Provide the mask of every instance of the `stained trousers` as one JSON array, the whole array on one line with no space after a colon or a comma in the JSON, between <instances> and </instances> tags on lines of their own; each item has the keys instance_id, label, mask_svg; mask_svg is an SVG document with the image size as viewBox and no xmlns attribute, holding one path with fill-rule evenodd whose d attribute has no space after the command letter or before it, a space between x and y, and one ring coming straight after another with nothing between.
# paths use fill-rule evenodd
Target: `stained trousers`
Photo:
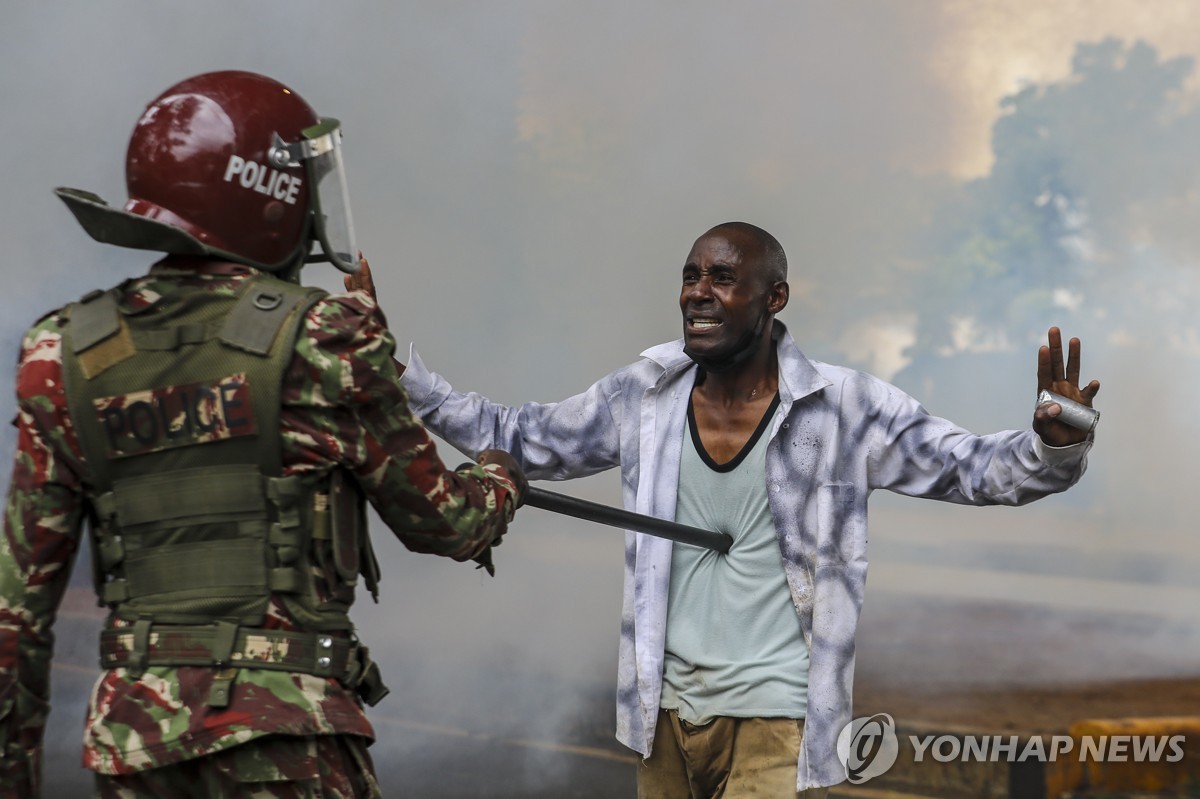
<instances>
[{"instance_id":1,"label":"stained trousers","mask_svg":"<svg viewBox=\"0 0 1200 799\"><path fill-rule=\"evenodd\" d=\"M676 711L660 710L651 756L638 764L638 799L824 799L829 791L825 788L796 792L797 766L804 726L803 719L718 717L708 724L694 725L680 719Z\"/></svg>"}]
</instances>

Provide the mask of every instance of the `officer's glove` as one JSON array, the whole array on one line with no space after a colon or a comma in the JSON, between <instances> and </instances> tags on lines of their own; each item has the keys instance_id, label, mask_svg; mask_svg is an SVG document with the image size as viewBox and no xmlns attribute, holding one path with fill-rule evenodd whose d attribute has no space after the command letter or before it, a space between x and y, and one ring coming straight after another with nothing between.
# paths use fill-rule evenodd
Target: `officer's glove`
<instances>
[{"instance_id":1,"label":"officer's glove","mask_svg":"<svg viewBox=\"0 0 1200 799\"><path fill-rule=\"evenodd\" d=\"M517 493L515 498L515 508L522 507L528 488L528 481L524 474L523 470L514 457L508 452L498 449L490 449L482 451L476 461L481 465L495 464L502 467L515 484L517 488Z\"/></svg>"}]
</instances>

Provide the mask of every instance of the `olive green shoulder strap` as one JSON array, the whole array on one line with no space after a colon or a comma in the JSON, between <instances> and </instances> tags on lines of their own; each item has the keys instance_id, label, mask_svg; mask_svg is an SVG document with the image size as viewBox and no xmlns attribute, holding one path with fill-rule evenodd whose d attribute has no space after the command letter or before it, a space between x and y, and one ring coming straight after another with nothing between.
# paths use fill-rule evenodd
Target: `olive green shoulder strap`
<instances>
[{"instance_id":1,"label":"olive green shoulder strap","mask_svg":"<svg viewBox=\"0 0 1200 799\"><path fill-rule=\"evenodd\" d=\"M64 328L61 354L64 386L69 415L74 422L77 438L85 460L91 466L93 485L105 480L107 472L101 466L99 476L95 468L104 460L81 422L91 410L86 394L80 387L115 362L134 354L127 332L123 330L115 290L103 291L97 290L66 306L62 313L67 323ZM120 345L123 352L116 358L109 358L104 351L111 349L113 345ZM98 354L103 359L97 364L95 358Z\"/></svg>"},{"instance_id":2,"label":"olive green shoulder strap","mask_svg":"<svg viewBox=\"0 0 1200 799\"><path fill-rule=\"evenodd\" d=\"M97 291L87 294L79 301L68 306L73 354L81 353L120 331L120 316L114 291Z\"/></svg>"},{"instance_id":3,"label":"olive green shoulder strap","mask_svg":"<svg viewBox=\"0 0 1200 799\"><path fill-rule=\"evenodd\" d=\"M219 336L222 343L259 355L266 355L271 352L275 343L293 340L303 322L304 314L325 292L321 289L304 287L264 276L256 280L244 291L222 327ZM279 338L284 327L290 327L291 337ZM291 325L285 325L292 313L299 308L300 312L293 318Z\"/></svg>"},{"instance_id":4,"label":"olive green shoulder strap","mask_svg":"<svg viewBox=\"0 0 1200 799\"><path fill-rule=\"evenodd\" d=\"M322 289L297 285L265 275L254 279L243 292L221 328L218 337L224 344L250 353L268 357L270 364L268 368L273 375L268 396L256 406L259 428L263 432L259 463L264 475L275 477L282 475L282 440L278 433L280 426L282 382L294 352L294 343L302 330L308 310L327 293Z\"/></svg>"}]
</instances>

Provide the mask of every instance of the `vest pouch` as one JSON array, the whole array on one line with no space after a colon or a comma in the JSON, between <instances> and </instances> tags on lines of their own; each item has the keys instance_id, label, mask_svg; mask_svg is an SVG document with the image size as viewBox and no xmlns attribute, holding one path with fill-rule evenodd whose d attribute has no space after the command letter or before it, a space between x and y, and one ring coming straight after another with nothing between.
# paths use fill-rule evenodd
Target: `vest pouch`
<instances>
[{"instance_id":1,"label":"vest pouch","mask_svg":"<svg viewBox=\"0 0 1200 799\"><path fill-rule=\"evenodd\" d=\"M349 475L339 472L332 477L330 489L330 502L331 532L336 570L343 584L351 590L356 585L358 574L362 574L374 601L378 602L379 565L368 533L365 495L358 483Z\"/></svg>"},{"instance_id":2,"label":"vest pouch","mask_svg":"<svg viewBox=\"0 0 1200 799\"><path fill-rule=\"evenodd\" d=\"M324 484L314 497L313 548L315 563L331 601L345 609L353 602L354 592L365 554L370 545L366 532L366 498L356 481L344 471L336 470L328 475Z\"/></svg>"},{"instance_id":3,"label":"vest pouch","mask_svg":"<svg viewBox=\"0 0 1200 799\"><path fill-rule=\"evenodd\" d=\"M194 624L226 619L253 625L261 625L270 593L267 558L270 523L269 504L263 490L263 479L256 466L191 469L122 480L114 483L115 517L124 555L111 574L124 583L124 599L117 604L116 614L123 619L149 618L158 623Z\"/></svg>"},{"instance_id":4,"label":"vest pouch","mask_svg":"<svg viewBox=\"0 0 1200 799\"><path fill-rule=\"evenodd\" d=\"M339 577L344 583L353 586L356 582L360 567L360 542L365 524L365 497L357 483L339 469L331 475L330 500L331 533L335 565Z\"/></svg>"},{"instance_id":5,"label":"vest pouch","mask_svg":"<svg viewBox=\"0 0 1200 799\"><path fill-rule=\"evenodd\" d=\"M347 614L354 598L353 584L346 584L339 573L334 536L334 517L332 481L345 478L335 471L313 480L306 479L293 484L292 497L288 505L295 516L294 537L288 538L287 546L279 548L289 550L289 565L296 573L307 576L299 590L275 594L296 623L303 629L317 631L348 631L354 628ZM284 530L277 530L272 543L284 544Z\"/></svg>"},{"instance_id":6,"label":"vest pouch","mask_svg":"<svg viewBox=\"0 0 1200 799\"><path fill-rule=\"evenodd\" d=\"M268 598L268 572L264 556L264 543L268 527L264 520L256 524L198 525L173 530L189 539L199 537L207 539L127 551L124 568L130 598L120 606L119 615L128 619L153 618L157 623L186 624L221 619L237 619L241 624L256 625L262 624ZM236 530L236 538L227 537L231 529Z\"/></svg>"}]
</instances>

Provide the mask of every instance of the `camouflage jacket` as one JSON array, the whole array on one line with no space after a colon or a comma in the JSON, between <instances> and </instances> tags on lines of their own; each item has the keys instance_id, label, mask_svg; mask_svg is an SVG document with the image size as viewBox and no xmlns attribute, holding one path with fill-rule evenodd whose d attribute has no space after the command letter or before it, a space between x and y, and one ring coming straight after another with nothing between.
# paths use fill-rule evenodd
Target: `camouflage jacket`
<instances>
[{"instance_id":1,"label":"camouflage jacket","mask_svg":"<svg viewBox=\"0 0 1200 799\"><path fill-rule=\"evenodd\" d=\"M446 469L425 429L411 413L392 358L394 343L374 302L363 292L326 296L309 309L283 383L281 418L283 468L287 475L343 469L351 471L382 519L408 549L465 560L479 556L504 533L515 508L515 486L499 466ZM62 314L56 311L41 319L24 337L17 378L18 439L0 547L0 795L36 793L42 734L47 714L53 624L80 541L89 471L71 426L62 378ZM151 667L137 680L119 668L103 672L94 689L87 713L83 765L105 774L123 774L209 754L269 733L374 735L357 696L334 679L276 671L241 669L227 708L208 708L206 701L214 670L208 667ZM207 263L187 278L150 274L122 284L121 302L131 309L152 303L177 280L232 295L253 270L229 264ZM265 626L284 630L296 627L281 603L272 600Z\"/></svg>"}]
</instances>

